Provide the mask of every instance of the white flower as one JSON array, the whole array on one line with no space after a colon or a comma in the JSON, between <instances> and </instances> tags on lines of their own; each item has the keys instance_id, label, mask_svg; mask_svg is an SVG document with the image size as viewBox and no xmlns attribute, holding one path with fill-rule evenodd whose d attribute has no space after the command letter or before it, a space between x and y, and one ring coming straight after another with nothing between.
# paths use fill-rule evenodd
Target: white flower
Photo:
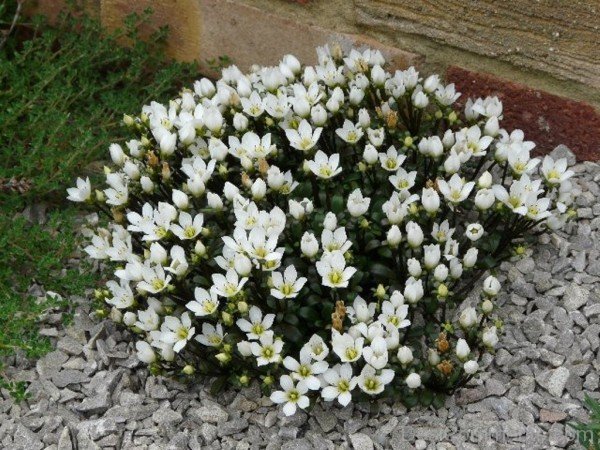
<instances>
[{"instance_id":1,"label":"white flower","mask_svg":"<svg viewBox=\"0 0 600 450\"><path fill-rule=\"evenodd\" d=\"M338 252L343 254L349 250L352 244L352 242L347 239L346 231L344 227L340 227L333 231L328 228L324 228L321 237L321 243L324 251L326 255Z\"/></svg>"},{"instance_id":2,"label":"white flower","mask_svg":"<svg viewBox=\"0 0 600 450\"><path fill-rule=\"evenodd\" d=\"M396 172L400 167L405 160L407 155L398 155L398 153L394 146L390 146L386 153L380 153L379 158L381 166L384 170L391 172Z\"/></svg>"},{"instance_id":3,"label":"white flower","mask_svg":"<svg viewBox=\"0 0 600 450\"><path fill-rule=\"evenodd\" d=\"M88 201L91 197L91 184L89 178L84 179L80 178L77 178L76 183L76 187L70 188L67 189L68 196L67 199L74 202L84 202Z\"/></svg>"},{"instance_id":4,"label":"white flower","mask_svg":"<svg viewBox=\"0 0 600 450\"><path fill-rule=\"evenodd\" d=\"M383 369L387 365L388 361L388 350L386 341L382 336L377 336L371 341L370 345L363 348L363 358L367 364L369 364L376 369Z\"/></svg>"},{"instance_id":5,"label":"white flower","mask_svg":"<svg viewBox=\"0 0 600 450\"><path fill-rule=\"evenodd\" d=\"M336 399L343 406L347 406L351 400L351 392L356 386L358 382L358 378L353 376L352 366L348 363L343 364L339 364L327 370L323 375L324 382L328 384L322 388L321 393L322 398L326 401L332 401Z\"/></svg>"},{"instance_id":6,"label":"white flower","mask_svg":"<svg viewBox=\"0 0 600 450\"><path fill-rule=\"evenodd\" d=\"M292 264L285 269L283 276L280 272L273 272L272 279L273 288L271 290L271 295L279 299L288 298L295 298L306 282L308 280L304 277L298 278L296 269Z\"/></svg>"},{"instance_id":7,"label":"white flower","mask_svg":"<svg viewBox=\"0 0 600 450\"><path fill-rule=\"evenodd\" d=\"M321 275L323 286L334 288L344 288L348 286L350 278L355 274L357 269L351 266L346 267L346 262L342 253L340 252L336 252L324 255L322 259L316 263L317 272Z\"/></svg>"},{"instance_id":8,"label":"white flower","mask_svg":"<svg viewBox=\"0 0 600 450\"><path fill-rule=\"evenodd\" d=\"M405 328L410 325L410 321L406 319L408 312L408 305L400 304L395 305L390 301L384 301L381 306L381 313L378 318L381 323L392 326L397 329ZM398 293L402 298L403 296L399 292Z\"/></svg>"},{"instance_id":9,"label":"white flower","mask_svg":"<svg viewBox=\"0 0 600 450\"><path fill-rule=\"evenodd\" d=\"M484 233L484 229L482 225L478 223L467 224L465 231L465 234L468 239L473 242L477 241L478 240L482 237Z\"/></svg>"},{"instance_id":10,"label":"white flower","mask_svg":"<svg viewBox=\"0 0 600 450\"><path fill-rule=\"evenodd\" d=\"M271 327L275 318L275 314L267 314L264 318L260 309L256 306L252 306L249 311L249 320L241 318L237 320L236 324L243 332L247 333L248 340L259 340L264 334L273 334L270 330Z\"/></svg>"},{"instance_id":11,"label":"white flower","mask_svg":"<svg viewBox=\"0 0 600 450\"><path fill-rule=\"evenodd\" d=\"M243 97L240 99L241 105L242 103L243 112L250 116L255 118L260 116L264 111L264 106L263 101L258 92L253 91L248 98Z\"/></svg>"},{"instance_id":12,"label":"white flower","mask_svg":"<svg viewBox=\"0 0 600 450\"><path fill-rule=\"evenodd\" d=\"M298 407L304 409L308 407L310 402L308 398L305 394L308 392L308 388L304 382L300 380L295 386L293 379L288 375L283 375L280 379L280 384L283 390L273 392L270 397L271 401L277 404L284 404L282 410L286 416L290 416L294 415Z\"/></svg>"},{"instance_id":13,"label":"white flower","mask_svg":"<svg viewBox=\"0 0 600 450\"><path fill-rule=\"evenodd\" d=\"M106 299L106 302L111 305L112 305L118 309L123 309L128 308L132 306L134 302L134 296L130 286L128 282L124 280L121 280L119 285L117 282L111 280L106 283L107 288L111 291L112 297Z\"/></svg>"},{"instance_id":14,"label":"white flower","mask_svg":"<svg viewBox=\"0 0 600 450\"><path fill-rule=\"evenodd\" d=\"M213 347L217 347L221 346L224 338L224 334L223 329L221 323L217 323L216 327L209 323L206 322L202 324L202 334L197 336L195 339L198 342L206 346Z\"/></svg>"},{"instance_id":15,"label":"white flower","mask_svg":"<svg viewBox=\"0 0 600 450\"><path fill-rule=\"evenodd\" d=\"M297 130L290 128L285 130L286 135L292 147L299 150L307 151L313 148L318 141L322 131L322 128L317 128L313 131L312 127L307 120L302 120L299 125Z\"/></svg>"},{"instance_id":16,"label":"white flower","mask_svg":"<svg viewBox=\"0 0 600 450\"><path fill-rule=\"evenodd\" d=\"M161 341L165 343L173 346L173 351L177 353L182 350L190 339L194 336L195 330L192 326L189 314L186 312L179 318L172 316L166 316L161 327Z\"/></svg>"},{"instance_id":17,"label":"white flower","mask_svg":"<svg viewBox=\"0 0 600 450\"><path fill-rule=\"evenodd\" d=\"M137 288L142 291L155 294L162 291L167 288L172 278L171 276L167 276L162 266L158 265L151 267L147 265L142 267L142 273L143 281L141 281L137 284Z\"/></svg>"},{"instance_id":18,"label":"white flower","mask_svg":"<svg viewBox=\"0 0 600 450\"><path fill-rule=\"evenodd\" d=\"M461 338L457 340L456 349L456 354L458 358L462 361L463 361L467 358L471 351L469 346L465 340Z\"/></svg>"},{"instance_id":19,"label":"white flower","mask_svg":"<svg viewBox=\"0 0 600 450\"><path fill-rule=\"evenodd\" d=\"M325 361L319 361L313 362L309 352L305 351L300 351L300 362L288 355L283 361L284 367L290 371L293 379L300 381L304 381L307 387L311 390L317 390L321 388L321 383L317 375L323 374L328 369L328 363Z\"/></svg>"},{"instance_id":20,"label":"white flower","mask_svg":"<svg viewBox=\"0 0 600 450\"><path fill-rule=\"evenodd\" d=\"M193 219L189 213L183 211L179 213L178 224L172 224L170 229L179 239L184 240L195 239L202 230L204 220L204 216L200 213L195 215Z\"/></svg>"},{"instance_id":21,"label":"white flower","mask_svg":"<svg viewBox=\"0 0 600 450\"><path fill-rule=\"evenodd\" d=\"M258 342L252 342L251 347L252 353L256 358L257 365L260 366L279 362L281 358L281 352L283 348L283 342L279 339L274 340L273 333L263 333Z\"/></svg>"},{"instance_id":22,"label":"white flower","mask_svg":"<svg viewBox=\"0 0 600 450\"><path fill-rule=\"evenodd\" d=\"M360 322L365 323L370 323L373 318L375 314L376 308L376 303L368 303L359 295L357 295L353 303L353 305L346 308L348 317L352 323Z\"/></svg>"},{"instance_id":23,"label":"white flower","mask_svg":"<svg viewBox=\"0 0 600 450\"><path fill-rule=\"evenodd\" d=\"M415 184L417 173L416 171L407 172L404 168L398 168L395 174L390 176L388 179L393 186L400 191L407 191L412 188Z\"/></svg>"},{"instance_id":24,"label":"white flower","mask_svg":"<svg viewBox=\"0 0 600 450\"><path fill-rule=\"evenodd\" d=\"M458 175L454 174L448 182L442 179L437 180L439 190L449 202L456 204L465 200L469 195L475 185L474 181L466 182Z\"/></svg>"},{"instance_id":25,"label":"white flower","mask_svg":"<svg viewBox=\"0 0 600 450\"><path fill-rule=\"evenodd\" d=\"M416 373L411 373L406 377L405 381L407 385L410 389L415 389L421 386L421 377Z\"/></svg>"},{"instance_id":26,"label":"white flower","mask_svg":"<svg viewBox=\"0 0 600 450\"><path fill-rule=\"evenodd\" d=\"M336 129L336 133L341 139L350 144L354 144L358 142L362 137L364 133L361 127L354 124L350 121L346 119L344 122L343 127Z\"/></svg>"},{"instance_id":27,"label":"white flower","mask_svg":"<svg viewBox=\"0 0 600 450\"><path fill-rule=\"evenodd\" d=\"M313 359L317 361L321 361L325 359L329 353L329 349L322 338L318 335L314 334L310 339L303 347L301 351L307 352L309 356Z\"/></svg>"},{"instance_id":28,"label":"white flower","mask_svg":"<svg viewBox=\"0 0 600 450\"><path fill-rule=\"evenodd\" d=\"M186 307L192 311L197 316L202 317L213 314L217 309L219 305L219 300L215 290L208 291L200 287L196 287L194 293L195 300L187 303Z\"/></svg>"},{"instance_id":29,"label":"white flower","mask_svg":"<svg viewBox=\"0 0 600 450\"><path fill-rule=\"evenodd\" d=\"M334 353L336 353L342 362L352 362L356 361L361 357L364 341L363 337L354 338L354 337L347 333L341 334L336 330L332 330L332 346Z\"/></svg>"},{"instance_id":30,"label":"white flower","mask_svg":"<svg viewBox=\"0 0 600 450\"><path fill-rule=\"evenodd\" d=\"M307 163L310 170L318 177L324 179L329 179L341 173L342 169L339 165L339 154L334 154L329 157L322 151L320 149L315 155L313 160L309 160Z\"/></svg>"},{"instance_id":31,"label":"white flower","mask_svg":"<svg viewBox=\"0 0 600 450\"><path fill-rule=\"evenodd\" d=\"M365 365L361 372L360 376L358 378L358 386L366 393L370 395L376 395L382 392L387 384L391 382L395 375L394 371L390 369L385 369L378 371L373 367L369 365Z\"/></svg>"},{"instance_id":32,"label":"white flower","mask_svg":"<svg viewBox=\"0 0 600 450\"><path fill-rule=\"evenodd\" d=\"M150 307L146 310L139 310L138 313L137 320L134 325L142 330L150 332L159 328L160 319L157 313L153 308Z\"/></svg>"},{"instance_id":33,"label":"white flower","mask_svg":"<svg viewBox=\"0 0 600 450\"><path fill-rule=\"evenodd\" d=\"M368 210L370 203L371 199L367 197L363 197L361 190L357 188L348 196L347 205L348 210L351 216L358 217L364 215Z\"/></svg>"},{"instance_id":34,"label":"white flower","mask_svg":"<svg viewBox=\"0 0 600 450\"><path fill-rule=\"evenodd\" d=\"M567 170L568 163L566 158L562 158L556 161L555 161L549 156L545 156L545 157L542 163L541 172L546 180L550 185L555 185L559 184L572 177L575 173L571 170Z\"/></svg>"},{"instance_id":35,"label":"white flower","mask_svg":"<svg viewBox=\"0 0 600 450\"><path fill-rule=\"evenodd\" d=\"M212 274L212 280L214 285L213 288L216 294L223 297L232 297L239 293L249 278L244 278L240 279L236 271L231 269L227 271L225 276L221 274Z\"/></svg>"}]
</instances>

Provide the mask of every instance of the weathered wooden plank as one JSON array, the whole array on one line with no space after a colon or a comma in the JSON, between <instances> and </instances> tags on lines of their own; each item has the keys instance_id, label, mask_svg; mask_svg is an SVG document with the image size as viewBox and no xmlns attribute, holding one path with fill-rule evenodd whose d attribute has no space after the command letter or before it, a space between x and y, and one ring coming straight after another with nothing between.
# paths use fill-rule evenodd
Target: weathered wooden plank
<instances>
[{"instance_id":1,"label":"weathered wooden plank","mask_svg":"<svg viewBox=\"0 0 600 450\"><path fill-rule=\"evenodd\" d=\"M397 32L425 36L443 44L506 61L518 66L544 71L560 79L575 80L600 89L600 0L515 0L505 1L483 0L474 1L454 0L355 0L357 22L362 26L381 31L382 27L392 33Z\"/></svg>"}]
</instances>

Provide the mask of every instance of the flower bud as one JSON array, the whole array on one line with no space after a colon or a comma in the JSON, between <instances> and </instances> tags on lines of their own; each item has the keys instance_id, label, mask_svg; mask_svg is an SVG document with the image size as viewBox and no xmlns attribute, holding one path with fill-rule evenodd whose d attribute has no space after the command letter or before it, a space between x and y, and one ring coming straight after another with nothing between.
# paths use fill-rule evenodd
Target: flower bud
<instances>
[{"instance_id":1,"label":"flower bud","mask_svg":"<svg viewBox=\"0 0 600 450\"><path fill-rule=\"evenodd\" d=\"M480 189L486 189L490 188L493 182L493 179L491 174L489 171L485 171L479 178L477 184Z\"/></svg>"},{"instance_id":2,"label":"flower bud","mask_svg":"<svg viewBox=\"0 0 600 450\"><path fill-rule=\"evenodd\" d=\"M110 144L109 149L110 155L113 162L115 164L118 166L122 166L127 158L120 145L118 144Z\"/></svg>"},{"instance_id":3,"label":"flower bud","mask_svg":"<svg viewBox=\"0 0 600 450\"><path fill-rule=\"evenodd\" d=\"M440 363L440 359L439 355L437 351L433 349L428 349L428 361L430 365L434 366Z\"/></svg>"},{"instance_id":4,"label":"flower bud","mask_svg":"<svg viewBox=\"0 0 600 450\"><path fill-rule=\"evenodd\" d=\"M243 114L238 112L234 115L233 120L233 125L236 130L242 132L246 130L248 128L249 122L248 118Z\"/></svg>"},{"instance_id":5,"label":"flower bud","mask_svg":"<svg viewBox=\"0 0 600 450\"><path fill-rule=\"evenodd\" d=\"M336 215L332 212L328 212L325 217L323 225L324 227L325 228L331 231L334 231L337 227L337 219Z\"/></svg>"},{"instance_id":6,"label":"flower bud","mask_svg":"<svg viewBox=\"0 0 600 450\"><path fill-rule=\"evenodd\" d=\"M475 373L476 373L479 368L477 361L473 360L469 360L471 361L467 361L464 365L463 368L466 374L471 375Z\"/></svg>"},{"instance_id":7,"label":"flower bud","mask_svg":"<svg viewBox=\"0 0 600 450\"><path fill-rule=\"evenodd\" d=\"M266 184L263 179L257 178L259 179L256 179L251 188L251 190L252 196L254 200L261 200L265 197L267 188Z\"/></svg>"},{"instance_id":8,"label":"flower bud","mask_svg":"<svg viewBox=\"0 0 600 450\"><path fill-rule=\"evenodd\" d=\"M429 100L426 94L421 91L414 91L412 95L412 100L414 107L418 109L422 109L424 108L429 104Z\"/></svg>"},{"instance_id":9,"label":"flower bud","mask_svg":"<svg viewBox=\"0 0 600 450\"><path fill-rule=\"evenodd\" d=\"M413 360L413 356L412 352L410 348L406 346L403 346L398 349L397 356L401 364L404 365L410 364Z\"/></svg>"},{"instance_id":10,"label":"flower bud","mask_svg":"<svg viewBox=\"0 0 600 450\"><path fill-rule=\"evenodd\" d=\"M209 208L210 208L218 210L222 210L223 208L223 203L220 197L216 194L209 192L207 194L207 200Z\"/></svg>"},{"instance_id":11,"label":"flower bud","mask_svg":"<svg viewBox=\"0 0 600 450\"><path fill-rule=\"evenodd\" d=\"M406 224L407 241L412 248L416 248L420 246L423 242L424 236L423 232L421 228L417 223L411 221Z\"/></svg>"},{"instance_id":12,"label":"flower bud","mask_svg":"<svg viewBox=\"0 0 600 450\"><path fill-rule=\"evenodd\" d=\"M470 328L477 323L477 313L475 309L470 307L464 309L461 313L459 317L459 322L462 328Z\"/></svg>"},{"instance_id":13,"label":"flower bud","mask_svg":"<svg viewBox=\"0 0 600 450\"><path fill-rule=\"evenodd\" d=\"M498 135L499 131L499 122L497 117L495 116L491 116L487 121L484 127L484 135L488 136L495 137Z\"/></svg>"},{"instance_id":14,"label":"flower bud","mask_svg":"<svg viewBox=\"0 0 600 450\"><path fill-rule=\"evenodd\" d=\"M137 341L136 346L137 356L139 360L147 364L151 364L156 361L156 354L152 348L147 342L143 341Z\"/></svg>"},{"instance_id":15,"label":"flower bud","mask_svg":"<svg viewBox=\"0 0 600 450\"><path fill-rule=\"evenodd\" d=\"M193 366L188 364L189 365L184 366L184 367L182 370L182 372L186 375L193 375L195 372L195 370Z\"/></svg>"},{"instance_id":16,"label":"flower bud","mask_svg":"<svg viewBox=\"0 0 600 450\"><path fill-rule=\"evenodd\" d=\"M194 247L194 251L198 256L202 256L206 255L206 248L204 244L199 240L197 240Z\"/></svg>"},{"instance_id":17,"label":"flower bud","mask_svg":"<svg viewBox=\"0 0 600 450\"><path fill-rule=\"evenodd\" d=\"M449 272L447 266L443 264L438 264L440 265L437 265L434 271L434 279L439 282L443 282L447 279Z\"/></svg>"},{"instance_id":18,"label":"flower bud","mask_svg":"<svg viewBox=\"0 0 600 450\"><path fill-rule=\"evenodd\" d=\"M497 295L501 287L500 283L496 277L490 275L484 280L483 285L483 289L484 293L490 297L493 297Z\"/></svg>"},{"instance_id":19,"label":"flower bud","mask_svg":"<svg viewBox=\"0 0 600 450\"><path fill-rule=\"evenodd\" d=\"M123 316L123 323L128 326L133 326L137 320L137 317L135 313L130 311L127 311Z\"/></svg>"},{"instance_id":20,"label":"flower bud","mask_svg":"<svg viewBox=\"0 0 600 450\"><path fill-rule=\"evenodd\" d=\"M154 188L154 182L147 176L143 176L140 178L140 182L142 189L145 193L149 193L153 192Z\"/></svg>"},{"instance_id":21,"label":"flower bud","mask_svg":"<svg viewBox=\"0 0 600 450\"><path fill-rule=\"evenodd\" d=\"M247 313L249 308L248 303L244 301L241 301L237 303L237 308L240 313L243 314Z\"/></svg>"},{"instance_id":22,"label":"flower bud","mask_svg":"<svg viewBox=\"0 0 600 450\"><path fill-rule=\"evenodd\" d=\"M311 108L311 119L312 123L316 126L322 126L326 124L327 118L327 112L320 103L316 105Z\"/></svg>"},{"instance_id":23,"label":"flower bud","mask_svg":"<svg viewBox=\"0 0 600 450\"><path fill-rule=\"evenodd\" d=\"M370 118L368 110L365 108L363 108L359 110L358 115L358 124L361 128L366 129L370 126L371 122L371 118Z\"/></svg>"},{"instance_id":24,"label":"flower bud","mask_svg":"<svg viewBox=\"0 0 600 450\"><path fill-rule=\"evenodd\" d=\"M424 209L430 214L434 214L439 210L440 204L440 198L436 190L432 188L424 188L422 194L421 201Z\"/></svg>"},{"instance_id":25,"label":"flower bud","mask_svg":"<svg viewBox=\"0 0 600 450\"><path fill-rule=\"evenodd\" d=\"M494 326L484 329L482 336L482 341L485 346L491 349L495 347L498 342L497 330L495 326Z\"/></svg>"},{"instance_id":26,"label":"flower bud","mask_svg":"<svg viewBox=\"0 0 600 450\"><path fill-rule=\"evenodd\" d=\"M452 258L454 259L451 259L449 264L450 268L450 274L453 279L458 279L462 276L463 270L463 266L460 260L456 258Z\"/></svg>"},{"instance_id":27,"label":"flower bud","mask_svg":"<svg viewBox=\"0 0 600 450\"><path fill-rule=\"evenodd\" d=\"M123 320L123 315L121 311L114 307L110 310L109 316L112 321L117 323L121 323Z\"/></svg>"},{"instance_id":28,"label":"flower bud","mask_svg":"<svg viewBox=\"0 0 600 450\"><path fill-rule=\"evenodd\" d=\"M423 247L424 249L424 264L426 269L430 270L435 268L438 264L440 260L441 256L441 250L439 244L431 244Z\"/></svg>"},{"instance_id":29,"label":"flower bud","mask_svg":"<svg viewBox=\"0 0 600 450\"><path fill-rule=\"evenodd\" d=\"M397 248L402 238L402 234L398 226L394 225L388 230L387 235L387 241L389 246L393 248Z\"/></svg>"},{"instance_id":30,"label":"flower bud","mask_svg":"<svg viewBox=\"0 0 600 450\"><path fill-rule=\"evenodd\" d=\"M251 273L252 269L252 263L250 259L246 256L238 252L234 258L234 268L239 275L243 277L247 276Z\"/></svg>"},{"instance_id":31,"label":"flower bud","mask_svg":"<svg viewBox=\"0 0 600 450\"><path fill-rule=\"evenodd\" d=\"M405 381L407 385L410 389L415 389L421 386L421 377L416 373L411 373L406 377Z\"/></svg>"},{"instance_id":32,"label":"flower bud","mask_svg":"<svg viewBox=\"0 0 600 450\"><path fill-rule=\"evenodd\" d=\"M215 357L219 362L223 364L227 364L231 359L231 355L227 353L218 353Z\"/></svg>"},{"instance_id":33,"label":"flower bud","mask_svg":"<svg viewBox=\"0 0 600 450\"><path fill-rule=\"evenodd\" d=\"M374 164L378 162L378 152L376 148L372 145L371 144L367 144L363 152L363 158L366 163L370 165Z\"/></svg>"},{"instance_id":34,"label":"flower bud","mask_svg":"<svg viewBox=\"0 0 600 450\"><path fill-rule=\"evenodd\" d=\"M204 111L204 114L202 118L206 127L213 133L218 133L222 129L223 123L223 118L218 108L214 107L210 107Z\"/></svg>"},{"instance_id":35,"label":"flower bud","mask_svg":"<svg viewBox=\"0 0 600 450\"><path fill-rule=\"evenodd\" d=\"M463 259L463 263L464 267L469 268L471 268L476 264L478 255L478 249L474 247L470 248L469 248L465 255Z\"/></svg>"},{"instance_id":36,"label":"flower bud","mask_svg":"<svg viewBox=\"0 0 600 450\"><path fill-rule=\"evenodd\" d=\"M491 189L482 189L477 192L475 198L475 206L480 210L484 211L488 209L495 203L496 199L495 195Z\"/></svg>"},{"instance_id":37,"label":"flower bud","mask_svg":"<svg viewBox=\"0 0 600 450\"><path fill-rule=\"evenodd\" d=\"M470 348L465 339L460 338L457 342L456 347L456 354L459 359L459 360L463 361L467 358L470 353Z\"/></svg>"},{"instance_id":38,"label":"flower bud","mask_svg":"<svg viewBox=\"0 0 600 450\"><path fill-rule=\"evenodd\" d=\"M184 210L188 208L189 204L189 199L187 195L183 192L179 190L175 189L172 192L172 198L173 202L179 209L183 209Z\"/></svg>"},{"instance_id":39,"label":"flower bud","mask_svg":"<svg viewBox=\"0 0 600 450\"><path fill-rule=\"evenodd\" d=\"M407 262L407 266L409 274L413 277L415 278L419 278L421 276L422 272L422 268L420 262L415 258L410 258Z\"/></svg>"},{"instance_id":40,"label":"flower bud","mask_svg":"<svg viewBox=\"0 0 600 450\"><path fill-rule=\"evenodd\" d=\"M379 298L380 299L384 298L386 294L386 290L383 284L378 284L378 285L375 291L375 297Z\"/></svg>"},{"instance_id":41,"label":"flower bud","mask_svg":"<svg viewBox=\"0 0 600 450\"><path fill-rule=\"evenodd\" d=\"M319 243L313 233L305 232L301 240L301 250L304 256L311 258L316 255L319 250Z\"/></svg>"},{"instance_id":42,"label":"flower bud","mask_svg":"<svg viewBox=\"0 0 600 450\"><path fill-rule=\"evenodd\" d=\"M240 354L244 357L248 357L252 355L251 344L250 342L246 341L241 341L237 343L237 349Z\"/></svg>"},{"instance_id":43,"label":"flower bud","mask_svg":"<svg viewBox=\"0 0 600 450\"><path fill-rule=\"evenodd\" d=\"M482 303L481 307L484 314L488 315L493 311L494 307L493 303L488 299L487 299Z\"/></svg>"},{"instance_id":44,"label":"flower bud","mask_svg":"<svg viewBox=\"0 0 600 450\"><path fill-rule=\"evenodd\" d=\"M375 65L371 70L371 79L373 83L376 87L382 87L385 81L386 77L386 75L384 69L379 65Z\"/></svg>"}]
</instances>

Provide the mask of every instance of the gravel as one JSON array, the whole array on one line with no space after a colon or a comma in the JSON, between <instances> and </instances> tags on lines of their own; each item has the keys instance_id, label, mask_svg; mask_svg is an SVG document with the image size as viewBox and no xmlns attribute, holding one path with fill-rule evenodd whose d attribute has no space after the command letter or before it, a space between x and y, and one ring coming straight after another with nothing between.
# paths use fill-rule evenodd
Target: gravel
<instances>
[{"instance_id":1,"label":"gravel","mask_svg":"<svg viewBox=\"0 0 600 450\"><path fill-rule=\"evenodd\" d=\"M301 412L287 418L263 396L257 384L241 391L228 390L216 397L210 396L208 383L199 382L188 385L151 375L136 359L128 335L108 321L97 323L90 319L90 301L79 297L70 299L78 306L71 328L62 329L55 313L46 314L41 329L56 342L56 349L34 363L16 355L4 365L7 378L29 382L30 399L16 405L5 390L0 391L0 448L33 450L118 449L346 449L445 449L518 448L539 449L576 447L575 433L566 424L573 420L587 420L588 416L582 405L585 391L599 398L600 342L600 165L588 162L575 166L576 184L582 191L577 200L582 208L576 220L555 236L541 235L538 244L520 259L503 263L498 275L505 288L498 300L506 327L495 356L483 358L484 372L437 410L418 408L409 411L398 401L353 404L345 408L319 403L309 413ZM572 157L563 146L554 151Z\"/></svg>"}]
</instances>

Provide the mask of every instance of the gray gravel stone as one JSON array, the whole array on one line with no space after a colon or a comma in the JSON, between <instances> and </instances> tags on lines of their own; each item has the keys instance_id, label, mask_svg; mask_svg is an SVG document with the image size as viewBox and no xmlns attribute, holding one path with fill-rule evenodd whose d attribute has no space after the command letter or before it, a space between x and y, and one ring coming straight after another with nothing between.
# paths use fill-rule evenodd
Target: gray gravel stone
<instances>
[{"instance_id":1,"label":"gray gravel stone","mask_svg":"<svg viewBox=\"0 0 600 450\"><path fill-rule=\"evenodd\" d=\"M358 450L374 450L374 445L372 439L367 435L363 433L357 433L350 435L350 439L353 449Z\"/></svg>"},{"instance_id":2,"label":"gray gravel stone","mask_svg":"<svg viewBox=\"0 0 600 450\"><path fill-rule=\"evenodd\" d=\"M578 309L587 303L589 299L589 290L581 286L571 284L566 288L563 299L564 305L567 311L573 311Z\"/></svg>"}]
</instances>

